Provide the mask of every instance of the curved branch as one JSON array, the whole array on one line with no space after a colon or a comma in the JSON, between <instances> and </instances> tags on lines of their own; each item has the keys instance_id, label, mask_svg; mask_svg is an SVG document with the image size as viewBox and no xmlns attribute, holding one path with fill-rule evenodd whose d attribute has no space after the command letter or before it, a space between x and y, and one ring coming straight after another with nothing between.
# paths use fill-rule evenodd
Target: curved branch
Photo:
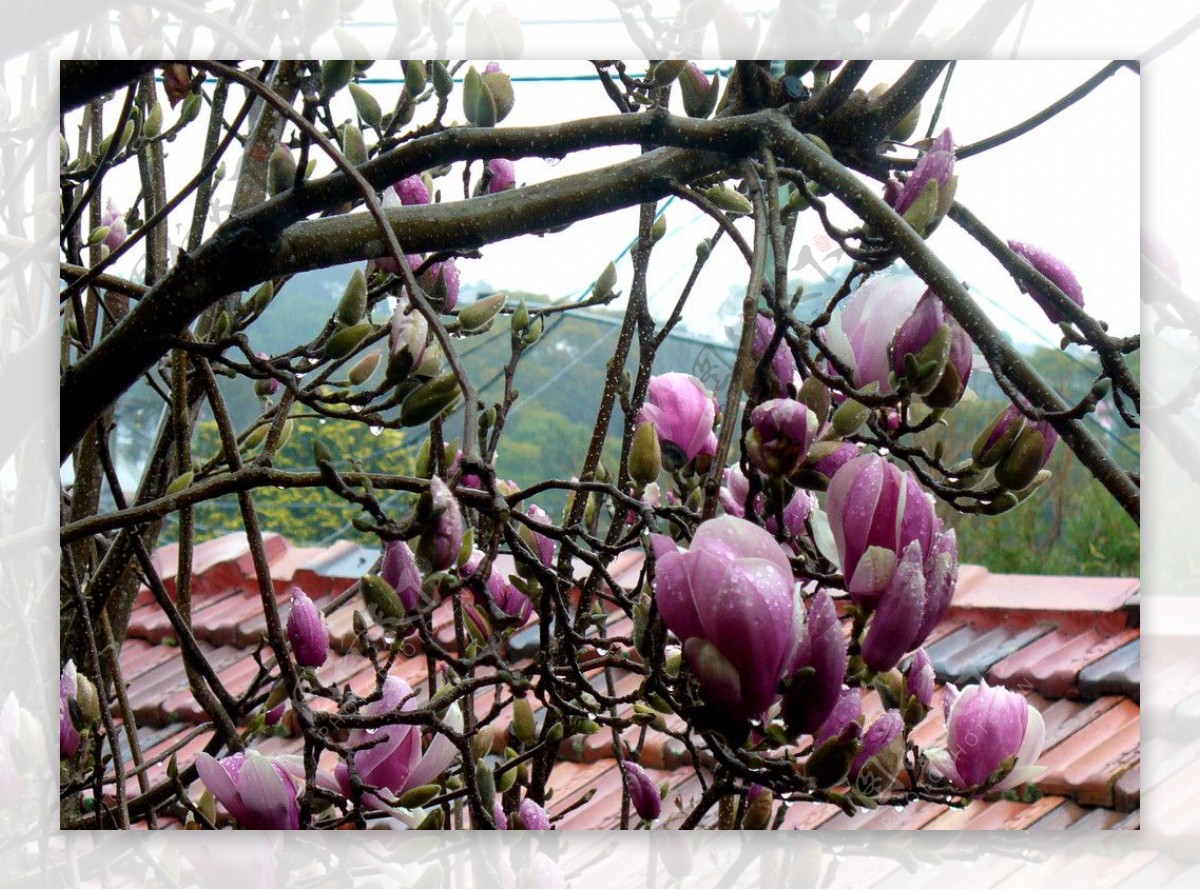
<instances>
[{"instance_id":1,"label":"curved branch","mask_svg":"<svg viewBox=\"0 0 1200 890\"><path fill-rule=\"evenodd\" d=\"M772 140L776 151L823 184L868 224L888 238L911 269L935 291L948 311L966 331L990 365L1008 377L1032 404L1049 412L1068 412L1070 408L1061 397L999 332L974 302L962 284L944 262L929 250L924 240L853 173L835 162L778 118L772 127ZM1063 413L1057 413L1049 420L1077 457L1108 490L1136 522L1140 519L1140 491L1134 481L1107 453L1085 425Z\"/></svg>"},{"instance_id":2,"label":"curved branch","mask_svg":"<svg viewBox=\"0 0 1200 890\"><path fill-rule=\"evenodd\" d=\"M541 231L669 195L677 182L717 172L762 144L770 111L703 123L654 113L596 118L565 126L449 131L404 146L358 169L376 189L414 171L450 162L493 157L555 156L590 147L644 142L674 146L598 170L500 194L444 204L396 208L387 212L388 220L406 251L464 250L523 234ZM308 214L358 197L351 177L335 174L286 193L224 223L197 252L182 255L171 270L109 335L64 373L60 387L61 421L60 452L64 460L95 418L172 345L173 339L215 300L271 277L384 255L385 246L374 219L366 212L297 223Z\"/></svg>"}]
</instances>

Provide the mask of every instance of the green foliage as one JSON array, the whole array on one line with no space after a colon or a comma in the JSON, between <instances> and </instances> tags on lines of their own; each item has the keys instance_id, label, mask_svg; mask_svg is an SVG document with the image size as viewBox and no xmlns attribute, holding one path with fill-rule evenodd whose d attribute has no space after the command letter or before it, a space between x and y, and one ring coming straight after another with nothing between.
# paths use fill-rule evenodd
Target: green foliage
<instances>
[{"instance_id":1,"label":"green foliage","mask_svg":"<svg viewBox=\"0 0 1200 890\"><path fill-rule=\"evenodd\" d=\"M318 437L333 453L338 470L351 470L357 462L367 472L412 475L415 464L415 447L402 432L385 430L376 436L364 423L324 421L314 418L295 418L293 435L287 444L275 457L273 464L279 470L313 471L312 441ZM254 491L255 506L264 530L277 532L296 544L313 545L335 538L346 538L377 547L378 539L351 528L350 523L362 511L325 488L263 488ZM243 528L236 496L229 495L197 506L195 510L197 540L205 540ZM215 421L199 423L193 448L196 458L203 462L219 452L219 441ZM377 496L395 513L407 505L407 496L377 490ZM164 531L164 540L175 540L179 533L175 518Z\"/></svg>"},{"instance_id":2,"label":"green foliage","mask_svg":"<svg viewBox=\"0 0 1200 890\"><path fill-rule=\"evenodd\" d=\"M961 515L943 506L939 513L957 532L961 562L983 565L995 572L1030 574L1133 576L1139 575L1140 530L1105 489L1060 442L1048 466L1053 477L1023 504L1000 516ZM943 440L949 463L969 455L972 441L1007 403L991 377L977 371L970 382L979 399L958 405L947 417L948 426L938 428L934 436ZM1048 383L1072 401L1085 395L1095 378L1095 359L1080 351L1037 348L1029 358ZM1122 465L1136 470L1139 460L1139 437L1113 411L1109 430L1090 418L1087 422L1098 439ZM1137 374L1138 355L1131 356L1131 369Z\"/></svg>"}]
</instances>

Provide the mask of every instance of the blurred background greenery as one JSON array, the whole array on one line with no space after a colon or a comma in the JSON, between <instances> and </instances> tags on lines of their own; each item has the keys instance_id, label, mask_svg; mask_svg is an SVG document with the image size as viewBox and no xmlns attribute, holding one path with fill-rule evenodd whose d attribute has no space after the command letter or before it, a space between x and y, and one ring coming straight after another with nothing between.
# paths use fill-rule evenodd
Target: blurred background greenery
<instances>
[{"instance_id":1,"label":"blurred background greenery","mask_svg":"<svg viewBox=\"0 0 1200 890\"><path fill-rule=\"evenodd\" d=\"M958 531L961 560L1008 573L1136 576L1139 572L1140 535L1138 527L1061 444L1049 464L1054 477L1022 505L999 517L960 515L942 505L942 517ZM512 409L496 462L497 475L525 487L543 479L570 479L582 465L620 322L621 311L582 311L552 315L542 338L518 366L515 384L520 394ZM356 462L369 472L412 473L424 431L371 430L364 424L333 422L297 415L292 436L274 463L281 469L312 469L312 439L319 436L347 470ZM273 355L315 337L333 310L350 270L343 268L311 273L292 281L250 331L253 347ZM342 537L377 546L376 540L355 530L350 522L360 512L323 488L256 491L255 501L264 527L303 545L327 545ZM655 374L677 369L697 376L723 399L732 363L734 345L692 336L681 326L656 355ZM949 462L968 455L974 439L1007 402L986 370L976 370L971 379L971 395L947 415L947 423L926 436L942 438ZM125 477L135 478L162 408L156 395L144 385L120 404L118 461ZM1042 376L1072 402L1086 393L1094 381L1096 363L1088 352L1017 343ZM463 342L462 358L486 403L498 401L503 395L502 369L510 354L508 325L501 323L488 333ZM1124 467L1138 468L1140 440L1105 399L1097 416L1087 418L1095 434ZM236 502L231 495L196 508L199 541L241 528ZM248 381L222 380L232 416L240 430L258 418L263 405ZM210 418L198 426L195 456L202 462L217 452L216 429ZM610 466L616 461L622 418L616 411L604 456ZM545 493L537 501L552 516L559 516L566 502L564 494ZM807 285L803 305L822 301L825 288ZM396 512L405 509L407 494L391 494L385 504ZM534 305L548 302L543 295L510 293ZM730 293L730 320L740 311L741 295ZM463 292L462 302L488 294L484 285L475 293ZM164 530L164 541L178 533L173 519ZM375 322L385 321L386 308L376 308ZM636 348L628 366L636 368ZM1137 354L1130 361L1137 374ZM454 417L444 427L454 431Z\"/></svg>"}]
</instances>

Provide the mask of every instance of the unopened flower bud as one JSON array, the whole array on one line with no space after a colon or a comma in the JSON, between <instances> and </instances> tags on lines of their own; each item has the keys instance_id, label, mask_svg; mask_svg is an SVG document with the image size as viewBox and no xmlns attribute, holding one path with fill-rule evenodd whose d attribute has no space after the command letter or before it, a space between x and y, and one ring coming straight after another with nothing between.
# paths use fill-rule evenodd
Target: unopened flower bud
<instances>
[{"instance_id":1,"label":"unopened flower bud","mask_svg":"<svg viewBox=\"0 0 1200 890\"><path fill-rule=\"evenodd\" d=\"M636 812L643 820L650 822L658 818L661 813L661 799L657 785L644 769L638 764L629 760L623 760L621 766L632 804Z\"/></svg>"},{"instance_id":2,"label":"unopened flower bud","mask_svg":"<svg viewBox=\"0 0 1200 890\"><path fill-rule=\"evenodd\" d=\"M657 481L662 469L662 458L657 429L652 422L642 422L636 430L629 454L629 473L634 482L643 487Z\"/></svg>"},{"instance_id":3,"label":"unopened flower bud","mask_svg":"<svg viewBox=\"0 0 1200 890\"><path fill-rule=\"evenodd\" d=\"M291 611L287 623L287 636L297 663L306 667L319 667L325 663L329 652L329 633L324 617L312 601L300 587L296 586L291 590Z\"/></svg>"}]
</instances>

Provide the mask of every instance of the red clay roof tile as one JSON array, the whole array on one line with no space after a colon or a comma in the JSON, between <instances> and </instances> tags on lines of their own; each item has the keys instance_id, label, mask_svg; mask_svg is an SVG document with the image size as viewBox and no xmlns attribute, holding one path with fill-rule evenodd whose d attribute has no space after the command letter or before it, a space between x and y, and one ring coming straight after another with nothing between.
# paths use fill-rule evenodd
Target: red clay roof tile
<instances>
[{"instance_id":1,"label":"red clay roof tile","mask_svg":"<svg viewBox=\"0 0 1200 890\"><path fill-rule=\"evenodd\" d=\"M1043 578L995 575L977 566L963 566L952 613L932 634L927 645L943 673L965 682L986 669L991 680L1025 692L1047 721L1047 745L1041 763L1052 768L1042 786L1049 794L1033 805L976 801L961 810L921 801L898 812L889 808L847 817L836 805L790 804L783 823L786 828L932 828L936 829L1137 827L1140 796L1138 705L1121 693L1138 680L1137 621L1135 580ZM258 672L249 649L263 636L265 622L245 538L235 534L199 545L194 553L194 632L232 694L241 694ZM178 743L192 725L205 718L191 696L176 648L155 644L172 630L144 590L121 657L136 715L143 719L148 759ZM562 750L588 762L559 761L552 776L551 815L566 811L590 788L599 789L590 803L568 813L558 828L612 827L619 823L621 776L613 758L611 732L604 730L589 737L566 737ZM344 541L323 549L294 547L276 535L266 541L282 620L286 620L289 585L300 584L321 606L353 584L376 560L379 552ZM670 785L663 818L679 820L673 798L696 799L702 790L685 746L678 740L648 728L639 758L654 778ZM328 617L334 651L317 675L324 684L348 685L361 696L374 691L376 674L368 659L353 650L352 613L362 603L356 596ZM912 740L923 748L944 742L939 688L930 715L913 731ZM426 660L416 649L396 659L391 671L416 687L425 683ZM628 590L640 577L641 555L624 553L610 567L613 579ZM268 753L299 752L301 740L282 731L257 743ZM612 669L617 695L631 700L642 681L637 672ZM536 647L538 628L533 624L510 640L509 655ZM181 766L190 762L212 734L204 731L177 754ZM605 631L611 637L629 637L631 621L614 612ZM438 632L453 627L449 602L440 604L431 617ZM170 579L178 552L164 547L153 557ZM1200 692L1200 680L1183 686L1177 710L1187 718L1187 698ZM883 707L874 691L863 698L868 723ZM622 733L625 746L634 745L643 734L637 726ZM1070 701L1057 696L1073 693L1102 696L1091 702ZM1190 767L1191 781L1200 786L1194 755L1179 759ZM477 710L491 706L491 689L477 694ZM683 729L683 719L673 714L664 716L670 729ZM151 778L161 777L166 761L149 768ZM593 672L596 689L606 691L601 673ZM317 699L313 707L329 709L332 703ZM498 731L495 746L502 751L503 733ZM633 705L626 701L619 710L628 715ZM715 809L702 824L715 823Z\"/></svg>"}]
</instances>

